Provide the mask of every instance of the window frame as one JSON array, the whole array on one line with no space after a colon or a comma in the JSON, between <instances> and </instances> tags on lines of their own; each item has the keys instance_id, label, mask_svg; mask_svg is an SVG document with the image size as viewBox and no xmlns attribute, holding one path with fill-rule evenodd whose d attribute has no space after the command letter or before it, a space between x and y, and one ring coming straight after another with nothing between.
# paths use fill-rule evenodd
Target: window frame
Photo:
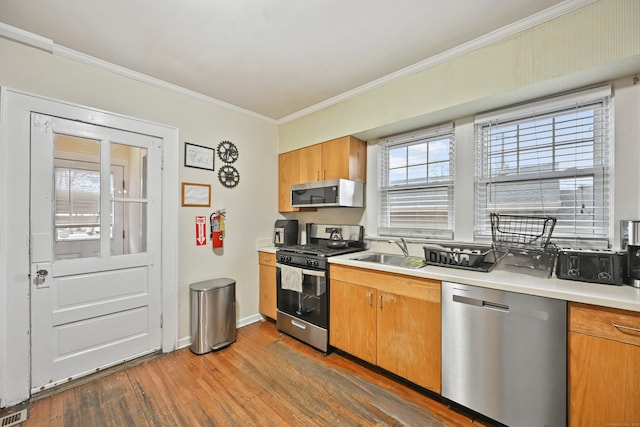
<instances>
[{"instance_id":1,"label":"window frame","mask_svg":"<svg viewBox=\"0 0 640 427\"><path fill-rule=\"evenodd\" d=\"M562 179L575 180L574 201L578 190L578 180L587 177L591 177L593 199L599 202L594 208L593 218L594 224L591 234L581 233L580 221L574 217L573 223L567 227L564 216L561 222L559 217L554 234L554 242L593 242L598 246L609 246L611 234L613 213L613 202L611 194L613 187L613 175L612 164L614 144L613 135L613 98L611 86L607 85L549 99L525 104L511 108L476 116L474 123L474 133L476 148L475 162L476 168L474 187L475 214L474 219L474 240L482 240L491 237L489 187L509 183L538 183L542 186L543 182L554 180L561 184ZM490 172L489 159L495 152L487 154L485 137L489 134L485 129L495 126L517 125L545 118L557 118L570 113L599 108L604 109L597 118L602 120L602 130L594 126L594 137L587 142L593 146L593 165L556 170L556 154L560 147L578 147L585 142L577 139L568 143L556 141L554 133L549 148L553 154L550 170L529 172L518 172L519 166L506 175L498 176ZM523 212L521 214L540 215L539 209L546 215L544 205L540 204L535 211ZM517 148L512 154L519 159L521 155L532 148L524 149ZM563 209L560 194L557 209Z\"/></svg>"},{"instance_id":2,"label":"window frame","mask_svg":"<svg viewBox=\"0 0 640 427\"><path fill-rule=\"evenodd\" d=\"M379 144L380 148L378 159L378 173L377 230L378 236L426 238L433 238L450 240L454 237L455 189L455 130L453 122L412 132L381 139ZM389 203L389 195L422 191L429 192L436 192L446 190L447 214L447 223L446 228L427 227L403 227L391 226ZM427 161L423 164L427 172L425 182L409 183L409 169L412 165L407 161L403 167L407 169L406 184L393 184L389 182L389 173L391 169L400 169L390 167L389 154L391 150L402 147L407 148L425 143L438 141L448 139L448 157L446 161L438 160L431 162ZM429 180L429 165L445 162L448 166L448 176ZM413 200L420 200L419 196Z\"/></svg>"}]
</instances>

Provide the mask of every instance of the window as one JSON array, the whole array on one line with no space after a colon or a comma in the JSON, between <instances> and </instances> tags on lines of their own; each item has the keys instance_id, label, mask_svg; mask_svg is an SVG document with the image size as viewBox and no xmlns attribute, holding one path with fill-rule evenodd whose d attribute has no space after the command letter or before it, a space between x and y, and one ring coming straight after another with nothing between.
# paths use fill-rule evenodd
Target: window
<instances>
[{"instance_id":1,"label":"window","mask_svg":"<svg viewBox=\"0 0 640 427\"><path fill-rule=\"evenodd\" d=\"M454 143L453 124L419 132L390 138L382 141L379 162L379 203L378 234L391 236L453 238L454 153Z\"/></svg>"},{"instance_id":2,"label":"window","mask_svg":"<svg viewBox=\"0 0 640 427\"><path fill-rule=\"evenodd\" d=\"M610 87L605 87L503 111L476 118L476 208L475 231L476 237L491 236L489 212L513 214L554 216L558 219L553 234L554 239L590 239L607 240L609 233L610 203L609 192L610 143L609 138L609 109Z\"/></svg>"},{"instance_id":3,"label":"window","mask_svg":"<svg viewBox=\"0 0 640 427\"><path fill-rule=\"evenodd\" d=\"M56 166L54 171L55 175L55 241L98 240L100 236L100 175L99 171L88 169ZM114 181L113 173L110 173L110 188L113 195ZM113 215L111 215L110 228L112 234L113 224Z\"/></svg>"}]
</instances>

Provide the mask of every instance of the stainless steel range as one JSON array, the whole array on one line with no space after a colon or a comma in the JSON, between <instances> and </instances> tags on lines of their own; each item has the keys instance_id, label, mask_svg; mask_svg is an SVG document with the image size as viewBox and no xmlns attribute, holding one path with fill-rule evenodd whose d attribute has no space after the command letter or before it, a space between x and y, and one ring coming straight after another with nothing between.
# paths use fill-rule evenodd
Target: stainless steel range
<instances>
[{"instance_id":1,"label":"stainless steel range","mask_svg":"<svg viewBox=\"0 0 640 427\"><path fill-rule=\"evenodd\" d=\"M277 308L276 322L278 329L326 353L329 349L328 331L329 327L329 297L330 289L328 257L350 253L364 250L364 230L362 226L352 225L309 224L306 227L307 244L280 247L276 252Z\"/></svg>"}]
</instances>

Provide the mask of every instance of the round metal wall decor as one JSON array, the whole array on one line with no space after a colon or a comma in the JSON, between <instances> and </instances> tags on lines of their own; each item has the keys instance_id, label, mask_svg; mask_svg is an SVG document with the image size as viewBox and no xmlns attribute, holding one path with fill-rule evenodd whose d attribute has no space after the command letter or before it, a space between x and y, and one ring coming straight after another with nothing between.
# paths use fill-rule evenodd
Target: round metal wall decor
<instances>
[{"instance_id":1,"label":"round metal wall decor","mask_svg":"<svg viewBox=\"0 0 640 427\"><path fill-rule=\"evenodd\" d=\"M239 182L240 176L239 178L239 173L236 168L228 164L223 166L219 170L218 177L221 184L225 187L230 188L234 188Z\"/></svg>"},{"instance_id":2,"label":"round metal wall decor","mask_svg":"<svg viewBox=\"0 0 640 427\"><path fill-rule=\"evenodd\" d=\"M220 142L217 148L219 158L225 163L229 164L234 162L239 158L239 153L237 147L230 141L225 140L225 141Z\"/></svg>"}]
</instances>

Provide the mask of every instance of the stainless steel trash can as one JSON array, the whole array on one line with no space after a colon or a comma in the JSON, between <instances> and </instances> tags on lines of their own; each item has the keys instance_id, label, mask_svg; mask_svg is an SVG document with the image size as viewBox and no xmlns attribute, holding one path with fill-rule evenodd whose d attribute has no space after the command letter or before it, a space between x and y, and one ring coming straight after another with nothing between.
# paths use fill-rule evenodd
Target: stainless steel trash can
<instances>
[{"instance_id":1,"label":"stainless steel trash can","mask_svg":"<svg viewBox=\"0 0 640 427\"><path fill-rule=\"evenodd\" d=\"M227 278L219 278L195 283L190 285L191 310L191 324L192 342L190 348L193 353L202 354L225 347L236 341L235 285L235 280Z\"/></svg>"}]
</instances>

